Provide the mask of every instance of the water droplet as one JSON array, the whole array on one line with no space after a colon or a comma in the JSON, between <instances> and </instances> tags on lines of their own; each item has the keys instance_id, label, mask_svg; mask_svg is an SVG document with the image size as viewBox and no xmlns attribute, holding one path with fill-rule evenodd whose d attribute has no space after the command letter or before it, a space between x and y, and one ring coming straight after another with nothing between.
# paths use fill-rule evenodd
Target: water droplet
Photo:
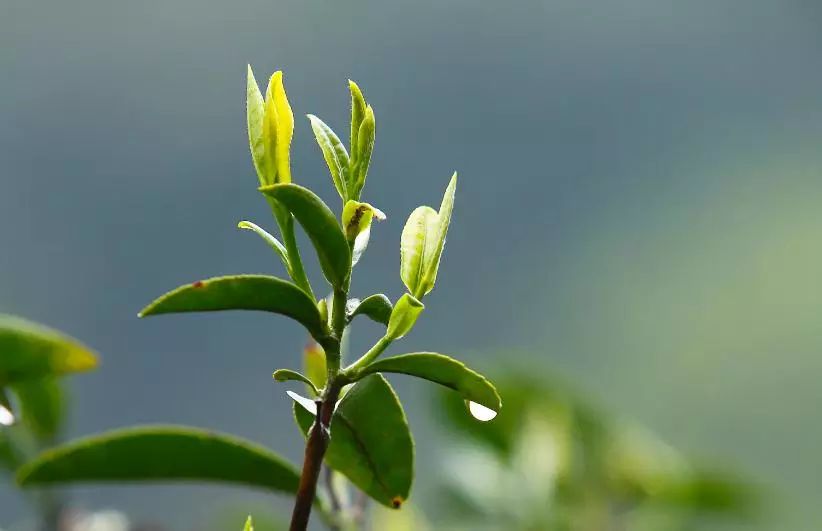
<instances>
[{"instance_id":1,"label":"water droplet","mask_svg":"<svg viewBox=\"0 0 822 531\"><path fill-rule=\"evenodd\" d=\"M290 390L285 392L290 398L300 405L310 413L315 416L317 415L317 407L316 403L312 400L308 398L302 396Z\"/></svg>"},{"instance_id":2,"label":"water droplet","mask_svg":"<svg viewBox=\"0 0 822 531\"><path fill-rule=\"evenodd\" d=\"M11 426L15 422L15 418L13 414L8 409L1 405L0 406L0 425L5 426Z\"/></svg>"},{"instance_id":3,"label":"water droplet","mask_svg":"<svg viewBox=\"0 0 822 531\"><path fill-rule=\"evenodd\" d=\"M467 404L469 411L474 418L478 420L483 422L487 422L493 419L497 416L497 412L493 410L482 405L472 401L468 401Z\"/></svg>"}]
</instances>

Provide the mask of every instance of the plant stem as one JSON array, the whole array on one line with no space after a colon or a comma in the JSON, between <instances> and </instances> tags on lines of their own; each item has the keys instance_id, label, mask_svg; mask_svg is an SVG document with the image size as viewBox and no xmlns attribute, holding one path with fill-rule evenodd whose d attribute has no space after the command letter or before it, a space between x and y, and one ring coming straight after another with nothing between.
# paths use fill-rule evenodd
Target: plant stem
<instances>
[{"instance_id":1,"label":"plant stem","mask_svg":"<svg viewBox=\"0 0 822 531\"><path fill-rule=\"evenodd\" d=\"M303 467L289 531L306 531L315 497L317 484L323 461L330 439L330 423L341 388L340 384L335 380L331 380L328 384L322 398L318 403L318 411L314 422L309 432L305 450Z\"/></svg>"},{"instance_id":2,"label":"plant stem","mask_svg":"<svg viewBox=\"0 0 822 531\"><path fill-rule=\"evenodd\" d=\"M357 372L368 365L378 357L393 341L386 336L384 336L378 340L376 344L359 359L344 370L344 375L353 380L357 380Z\"/></svg>"}]
</instances>

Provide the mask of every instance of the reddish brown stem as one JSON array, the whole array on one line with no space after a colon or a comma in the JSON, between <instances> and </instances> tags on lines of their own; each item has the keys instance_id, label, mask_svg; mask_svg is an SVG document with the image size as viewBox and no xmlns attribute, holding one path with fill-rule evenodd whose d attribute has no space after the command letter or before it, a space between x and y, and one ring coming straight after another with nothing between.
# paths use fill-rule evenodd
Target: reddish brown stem
<instances>
[{"instance_id":1,"label":"reddish brown stem","mask_svg":"<svg viewBox=\"0 0 822 531\"><path fill-rule=\"evenodd\" d=\"M309 432L305 450L303 468L289 531L306 531L316 493L317 484L322 467L323 459L329 444L331 420L340 391L340 386L334 382L330 382L323 399L317 402L318 406L318 414Z\"/></svg>"}]
</instances>

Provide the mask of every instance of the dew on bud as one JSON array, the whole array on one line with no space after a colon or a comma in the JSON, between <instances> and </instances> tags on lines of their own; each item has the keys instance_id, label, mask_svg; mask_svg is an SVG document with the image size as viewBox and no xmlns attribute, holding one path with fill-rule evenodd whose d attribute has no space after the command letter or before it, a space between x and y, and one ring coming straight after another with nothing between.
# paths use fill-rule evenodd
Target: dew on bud
<instances>
[{"instance_id":1,"label":"dew on bud","mask_svg":"<svg viewBox=\"0 0 822 531\"><path fill-rule=\"evenodd\" d=\"M497 416L497 412L493 410L475 402L471 401L467 401L467 406L471 415L476 419L482 422L487 422L493 420Z\"/></svg>"}]
</instances>

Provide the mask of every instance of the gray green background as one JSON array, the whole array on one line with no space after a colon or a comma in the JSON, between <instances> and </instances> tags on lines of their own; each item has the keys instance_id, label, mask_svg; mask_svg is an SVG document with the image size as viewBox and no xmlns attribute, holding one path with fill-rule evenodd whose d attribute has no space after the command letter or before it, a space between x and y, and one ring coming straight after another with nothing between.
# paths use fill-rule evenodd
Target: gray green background
<instances>
[{"instance_id":1,"label":"gray green background","mask_svg":"<svg viewBox=\"0 0 822 531\"><path fill-rule=\"evenodd\" d=\"M300 438L290 421L289 403L270 377L273 368L297 365L304 338L293 323L255 314L185 316L139 321L135 313L152 297L177 284L213 274L279 271L279 262L259 240L234 228L240 218L271 224L249 158L244 125L245 64L251 62L260 77L282 68L297 122L292 158L295 179L337 202L304 113L316 113L343 134L348 121L347 77L357 80L377 113L377 144L365 196L387 213L357 271L354 292L400 295L398 238L405 218L417 204L437 204L452 170L461 171L455 214L437 287L415 332L392 351L432 349L455 354L482 368L518 364L533 371L558 371L612 411L644 422L688 454L743 472L765 487L771 511L761 529L813 530L822 527L820 429L822 320L822 6L815 0L468 1L190 0L0 1L0 310L32 317L81 337L103 355L99 372L74 378L71 436L141 422L180 422L240 433L299 457ZM88 507L112 507L180 529L198 529L220 505L248 500L265 505L265 496L210 486L76 488L74 496ZM402 381L398 386L415 429L421 466L414 497L424 504L436 479L438 446L425 383ZM0 527L25 516L21 499L7 487L0 487ZM377 328L359 325L352 346L363 349L376 337ZM311 278L322 280L312 260Z\"/></svg>"}]
</instances>

